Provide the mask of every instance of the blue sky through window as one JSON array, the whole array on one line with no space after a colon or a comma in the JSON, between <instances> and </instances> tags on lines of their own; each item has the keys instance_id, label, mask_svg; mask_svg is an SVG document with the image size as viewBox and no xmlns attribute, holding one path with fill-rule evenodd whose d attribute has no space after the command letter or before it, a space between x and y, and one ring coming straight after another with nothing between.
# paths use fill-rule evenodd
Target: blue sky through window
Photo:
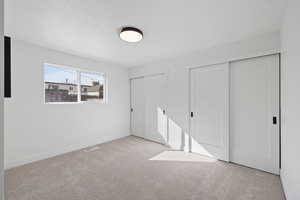
<instances>
[{"instance_id":1,"label":"blue sky through window","mask_svg":"<svg viewBox=\"0 0 300 200\"><path fill-rule=\"evenodd\" d=\"M74 70L58 67L53 66L48 64L45 64L44 67L44 76L45 82L49 82L64 83L69 83L76 84L77 82L77 78L76 71Z\"/></svg>"},{"instance_id":2,"label":"blue sky through window","mask_svg":"<svg viewBox=\"0 0 300 200\"><path fill-rule=\"evenodd\" d=\"M83 73L82 71L81 76L81 84L84 85L93 85L93 82L99 82L100 84L104 84L104 77L99 74Z\"/></svg>"},{"instance_id":3,"label":"blue sky through window","mask_svg":"<svg viewBox=\"0 0 300 200\"><path fill-rule=\"evenodd\" d=\"M44 76L45 82L67 83L77 84L77 72L76 70L60 67L54 66L49 64L45 64L44 67ZM81 72L81 79L80 81L82 85L93 85L93 82L97 81L101 84L104 84L104 76L100 73L89 73Z\"/></svg>"}]
</instances>

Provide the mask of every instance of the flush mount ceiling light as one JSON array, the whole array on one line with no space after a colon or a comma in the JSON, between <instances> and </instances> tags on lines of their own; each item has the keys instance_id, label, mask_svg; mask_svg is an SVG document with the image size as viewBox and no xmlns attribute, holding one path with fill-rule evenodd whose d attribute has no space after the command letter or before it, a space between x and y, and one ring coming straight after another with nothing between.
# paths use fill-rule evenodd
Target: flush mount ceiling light
<instances>
[{"instance_id":1,"label":"flush mount ceiling light","mask_svg":"<svg viewBox=\"0 0 300 200\"><path fill-rule=\"evenodd\" d=\"M123 27L121 30L120 34L120 38L125 41L128 42L140 42L138 41L142 40L143 36L143 32L140 30L136 28L132 27Z\"/></svg>"}]
</instances>

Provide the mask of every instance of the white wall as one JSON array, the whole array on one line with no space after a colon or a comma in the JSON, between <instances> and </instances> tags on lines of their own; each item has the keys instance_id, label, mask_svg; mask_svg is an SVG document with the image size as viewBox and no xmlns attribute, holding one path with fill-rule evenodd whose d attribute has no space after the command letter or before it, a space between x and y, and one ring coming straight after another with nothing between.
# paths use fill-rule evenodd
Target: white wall
<instances>
[{"instance_id":1,"label":"white wall","mask_svg":"<svg viewBox=\"0 0 300 200\"><path fill-rule=\"evenodd\" d=\"M101 62L94 61L35 46L30 44L12 39L12 98L5 101L5 167L8 168L33 161L93 145L129 135L129 92L128 69ZM54 105L44 104L43 65L44 62L62 65L71 66L88 70L102 72L106 73L108 81L108 104L103 104L92 103L88 104L72 104Z\"/></svg>"},{"instance_id":2,"label":"white wall","mask_svg":"<svg viewBox=\"0 0 300 200\"><path fill-rule=\"evenodd\" d=\"M4 71L4 67L3 63L4 63L3 59L4 51L3 53L4 47L3 41L4 25L4 15L3 17L4 11L3 0L0 0L0 200L4 199L3 184L3 174L4 148L4 142L3 144L4 137L3 139L4 131L4 115L3 98L4 94L3 93L3 88L4 84L3 80L4 76L3 77Z\"/></svg>"},{"instance_id":3,"label":"white wall","mask_svg":"<svg viewBox=\"0 0 300 200\"><path fill-rule=\"evenodd\" d=\"M300 120L299 116L300 110L300 94L299 90L300 82L300 28L299 24L300 14L299 10L300 8L300 0L289 0L285 18L283 19L282 36L282 112L282 164L281 177L286 195L288 200L296 200L300 199L300 161L299 157L300 147L300 126L299 128Z\"/></svg>"},{"instance_id":4,"label":"white wall","mask_svg":"<svg viewBox=\"0 0 300 200\"><path fill-rule=\"evenodd\" d=\"M189 87L188 78L188 71L189 67L195 67L212 64L228 62L234 60L270 54L279 53L280 51L280 36L279 32L274 32L249 39L244 41L232 43L208 49L203 51L172 59L170 59L140 67L131 68L129 73L131 78L146 75L158 73L167 73L167 87L166 92L169 100L168 100L166 112L171 122L169 122L169 130L173 131L168 133L173 137L172 144L178 144L182 143L182 135L177 134L181 132L186 134L188 131L188 124L189 118L188 109L188 91ZM187 145L185 145L185 149L187 149Z\"/></svg>"}]
</instances>

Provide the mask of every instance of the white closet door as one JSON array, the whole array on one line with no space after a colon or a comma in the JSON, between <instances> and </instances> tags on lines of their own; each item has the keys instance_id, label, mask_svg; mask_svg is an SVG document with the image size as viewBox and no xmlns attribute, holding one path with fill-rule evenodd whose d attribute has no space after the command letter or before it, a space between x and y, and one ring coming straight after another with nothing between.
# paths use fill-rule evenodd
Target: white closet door
<instances>
[{"instance_id":1,"label":"white closet door","mask_svg":"<svg viewBox=\"0 0 300 200\"><path fill-rule=\"evenodd\" d=\"M145 90L144 83L144 79L142 78L138 78L136 79L132 79L131 82L131 131L133 135L141 137L145 137L145 93L144 95Z\"/></svg>"},{"instance_id":2,"label":"white closet door","mask_svg":"<svg viewBox=\"0 0 300 200\"><path fill-rule=\"evenodd\" d=\"M229 74L228 69L228 64L220 64L216 65L192 69L190 73L191 112L193 113L193 117L191 117L190 139L191 143L191 151L219 159L227 161L229 156L228 143L229 138L228 133L228 108L229 104L228 99L229 94L228 87L229 82L228 77Z\"/></svg>"},{"instance_id":3,"label":"white closet door","mask_svg":"<svg viewBox=\"0 0 300 200\"><path fill-rule=\"evenodd\" d=\"M233 62L230 65L231 82L230 91L230 159L233 162L258 169L277 174L279 173L279 118L279 59L278 55L274 55ZM277 124L273 124L273 120L277 120Z\"/></svg>"},{"instance_id":4,"label":"white closet door","mask_svg":"<svg viewBox=\"0 0 300 200\"><path fill-rule=\"evenodd\" d=\"M146 123L145 128L146 126L145 138L151 140L164 144L167 143L167 121L165 99L165 75L155 75L144 78L145 92L145 119Z\"/></svg>"}]
</instances>

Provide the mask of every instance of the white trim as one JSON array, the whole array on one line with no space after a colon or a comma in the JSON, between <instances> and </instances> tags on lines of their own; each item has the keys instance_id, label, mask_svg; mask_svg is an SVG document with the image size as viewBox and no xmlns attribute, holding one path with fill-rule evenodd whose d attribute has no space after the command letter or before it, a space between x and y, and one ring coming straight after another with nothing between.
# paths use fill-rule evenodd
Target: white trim
<instances>
[{"instance_id":1,"label":"white trim","mask_svg":"<svg viewBox=\"0 0 300 200\"><path fill-rule=\"evenodd\" d=\"M132 95L132 91L133 91L132 87L133 83L132 85L132 79L129 79L130 91L130 109L129 107L130 111L130 132L132 136L133 134L133 130L132 132L133 127L132 126L133 119L133 115L132 108L133 110L132 105L132 97L133 99Z\"/></svg>"},{"instance_id":2,"label":"white trim","mask_svg":"<svg viewBox=\"0 0 300 200\"><path fill-rule=\"evenodd\" d=\"M73 102L46 102L43 104L48 105L73 105L88 104L106 104L106 101L102 100L96 100L94 101L89 101ZM98 101L100 102L97 102Z\"/></svg>"},{"instance_id":3,"label":"white trim","mask_svg":"<svg viewBox=\"0 0 300 200\"><path fill-rule=\"evenodd\" d=\"M191 72L192 68L189 68L188 73L188 152L192 152L191 149L191 142L192 144L191 135Z\"/></svg>"},{"instance_id":4,"label":"white trim","mask_svg":"<svg viewBox=\"0 0 300 200\"><path fill-rule=\"evenodd\" d=\"M133 77L129 78L129 80L138 79L149 77L158 76L167 74L165 73L154 73L152 74L148 74L146 75Z\"/></svg>"},{"instance_id":5,"label":"white trim","mask_svg":"<svg viewBox=\"0 0 300 200\"><path fill-rule=\"evenodd\" d=\"M225 63L227 66L226 65L227 77L226 75L227 80L226 93L225 102L227 106L225 108L225 114L224 112L225 118L225 145L225 161L229 162L230 160L230 124L229 126L230 120L229 122L230 118L230 67L229 62Z\"/></svg>"},{"instance_id":6,"label":"white trim","mask_svg":"<svg viewBox=\"0 0 300 200\"><path fill-rule=\"evenodd\" d=\"M245 60L256 58L275 55L279 55L282 53L279 51L269 51L271 52L261 53L253 54L253 55L237 57L233 58L225 59L221 61L217 62L208 62L205 64L197 65L193 66L189 66L186 68L198 68L211 66L216 65L229 63L234 62Z\"/></svg>"},{"instance_id":7,"label":"white trim","mask_svg":"<svg viewBox=\"0 0 300 200\"><path fill-rule=\"evenodd\" d=\"M4 179L4 172L1 168L0 173L0 188L1 186L0 191L0 200L4 200L4 192L5 194L4 190L5 188L4 184L5 186Z\"/></svg>"},{"instance_id":8,"label":"white trim","mask_svg":"<svg viewBox=\"0 0 300 200\"><path fill-rule=\"evenodd\" d=\"M187 67L189 70L190 71L194 69L202 68L207 67L211 67L217 65L226 64L230 65L229 64L230 61L226 62L220 62L211 64L207 64L198 66L189 66Z\"/></svg>"},{"instance_id":9,"label":"white trim","mask_svg":"<svg viewBox=\"0 0 300 200\"><path fill-rule=\"evenodd\" d=\"M80 85L81 81L81 72L80 71L76 71L77 79L77 103L81 103L82 102L81 99L81 83Z\"/></svg>"},{"instance_id":10,"label":"white trim","mask_svg":"<svg viewBox=\"0 0 300 200\"><path fill-rule=\"evenodd\" d=\"M286 185L284 179L282 175L282 169L280 169L279 174L279 176L281 184L282 189L284 194L285 199L289 199L287 197L287 191L285 185Z\"/></svg>"}]
</instances>

